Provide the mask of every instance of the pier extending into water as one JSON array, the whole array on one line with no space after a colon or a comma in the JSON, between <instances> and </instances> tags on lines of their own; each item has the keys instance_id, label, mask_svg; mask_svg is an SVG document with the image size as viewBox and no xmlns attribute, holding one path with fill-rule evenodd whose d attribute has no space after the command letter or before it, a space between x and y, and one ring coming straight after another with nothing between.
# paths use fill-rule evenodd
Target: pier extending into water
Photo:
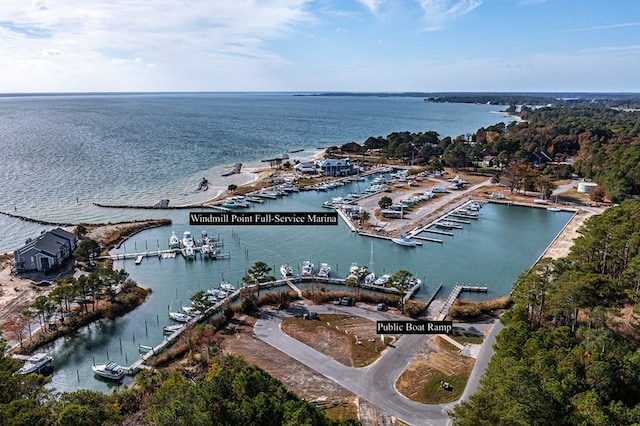
<instances>
[{"instance_id":1,"label":"pier extending into water","mask_svg":"<svg viewBox=\"0 0 640 426\"><path fill-rule=\"evenodd\" d=\"M462 291L477 292L488 292L488 287L484 286L455 285L445 302L441 308L437 317L438 320L443 320L448 314L449 310L453 304L458 298Z\"/></svg>"}]
</instances>

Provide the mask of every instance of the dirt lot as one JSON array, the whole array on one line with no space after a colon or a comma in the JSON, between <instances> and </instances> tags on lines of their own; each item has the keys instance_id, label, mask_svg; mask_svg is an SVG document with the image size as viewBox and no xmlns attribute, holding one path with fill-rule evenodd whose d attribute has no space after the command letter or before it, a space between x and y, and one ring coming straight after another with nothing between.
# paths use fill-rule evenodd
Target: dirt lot
<instances>
[{"instance_id":1,"label":"dirt lot","mask_svg":"<svg viewBox=\"0 0 640 426\"><path fill-rule=\"evenodd\" d=\"M341 405L346 405L346 410L354 418L357 412L356 395L332 381L253 336L253 328L256 319L246 315L242 320L231 327L223 342L223 352L241 356L246 360L258 366L283 382L286 387L302 398L312 401L334 401Z\"/></svg>"},{"instance_id":2,"label":"dirt lot","mask_svg":"<svg viewBox=\"0 0 640 426\"><path fill-rule=\"evenodd\" d=\"M428 340L423 348L397 380L396 385L397 390L411 400L424 403L437 404L455 401L460 397L465 387L468 376L472 370L475 363L475 359L458 354L459 350L449 343L437 336ZM443 389L439 384L441 380L451 384L451 388L447 390Z\"/></svg>"}]
</instances>

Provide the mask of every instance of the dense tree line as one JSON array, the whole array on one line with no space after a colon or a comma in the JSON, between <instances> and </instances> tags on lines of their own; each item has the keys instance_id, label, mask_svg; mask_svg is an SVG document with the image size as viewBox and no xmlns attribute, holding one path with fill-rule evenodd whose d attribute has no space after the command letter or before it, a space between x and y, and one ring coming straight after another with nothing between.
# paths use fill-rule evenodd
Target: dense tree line
<instances>
[{"instance_id":1,"label":"dense tree line","mask_svg":"<svg viewBox=\"0 0 640 426\"><path fill-rule=\"evenodd\" d=\"M631 311L638 315L638 292L640 288L640 201L630 200L588 220L568 257L555 261L546 258L520 277L514 288L513 297L516 306L502 318L508 326L497 337L494 356L482 380L480 391L454 409L453 416L456 425L615 425L640 424L640 352L637 333L640 326L636 316L629 320Z\"/></svg>"},{"instance_id":2,"label":"dense tree line","mask_svg":"<svg viewBox=\"0 0 640 426\"><path fill-rule=\"evenodd\" d=\"M122 390L109 395L94 391L82 390L58 395L44 387L51 379L39 374L21 375L11 375L19 366L18 362L4 356L4 343L0 348L0 424L18 426L152 424L157 426L168 425L291 425L329 426L334 425L357 425L356 420L336 421L327 418L321 409L289 392L281 383L257 367L249 365L239 357L221 356L214 359L204 381L195 384L179 372L144 371L140 374L135 387Z\"/></svg>"},{"instance_id":3,"label":"dense tree line","mask_svg":"<svg viewBox=\"0 0 640 426\"><path fill-rule=\"evenodd\" d=\"M406 164L427 166L430 170L439 170L445 165L456 169L478 169L485 165L493 166L492 171L500 182L511 186L515 183L524 190L546 192L549 186L546 179L569 178L574 172L581 177L595 180L602 187L607 198L616 203L640 193L640 111L627 111L592 104L585 106L565 107L521 108L518 114L524 121L497 124L479 129L473 134L442 138L435 132L394 132L385 137L369 137L363 144L368 151L376 151L389 160L399 161Z\"/></svg>"}]
</instances>

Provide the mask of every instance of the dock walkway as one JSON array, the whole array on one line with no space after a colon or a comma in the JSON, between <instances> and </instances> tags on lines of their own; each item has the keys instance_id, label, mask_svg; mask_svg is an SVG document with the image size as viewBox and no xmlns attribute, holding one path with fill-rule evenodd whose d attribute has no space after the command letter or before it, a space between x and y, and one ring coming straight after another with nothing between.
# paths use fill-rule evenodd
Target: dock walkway
<instances>
[{"instance_id":1,"label":"dock walkway","mask_svg":"<svg viewBox=\"0 0 640 426\"><path fill-rule=\"evenodd\" d=\"M448 314L449 310L453 304L458 298L462 291L481 292L487 292L488 288L485 286L474 286L456 285L450 294L441 308L437 317L438 320L443 320Z\"/></svg>"}]
</instances>

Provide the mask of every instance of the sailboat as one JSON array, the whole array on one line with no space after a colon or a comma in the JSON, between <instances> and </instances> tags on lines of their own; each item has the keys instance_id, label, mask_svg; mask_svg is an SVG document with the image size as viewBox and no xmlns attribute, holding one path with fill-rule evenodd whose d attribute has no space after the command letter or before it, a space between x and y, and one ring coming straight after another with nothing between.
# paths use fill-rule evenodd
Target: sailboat
<instances>
[{"instance_id":1,"label":"sailboat","mask_svg":"<svg viewBox=\"0 0 640 426\"><path fill-rule=\"evenodd\" d=\"M368 285L370 285L374 283L376 279L373 266L374 265L373 258L373 243L371 243L370 260L369 268L370 270L369 274L366 275L364 279L364 283Z\"/></svg>"}]
</instances>

